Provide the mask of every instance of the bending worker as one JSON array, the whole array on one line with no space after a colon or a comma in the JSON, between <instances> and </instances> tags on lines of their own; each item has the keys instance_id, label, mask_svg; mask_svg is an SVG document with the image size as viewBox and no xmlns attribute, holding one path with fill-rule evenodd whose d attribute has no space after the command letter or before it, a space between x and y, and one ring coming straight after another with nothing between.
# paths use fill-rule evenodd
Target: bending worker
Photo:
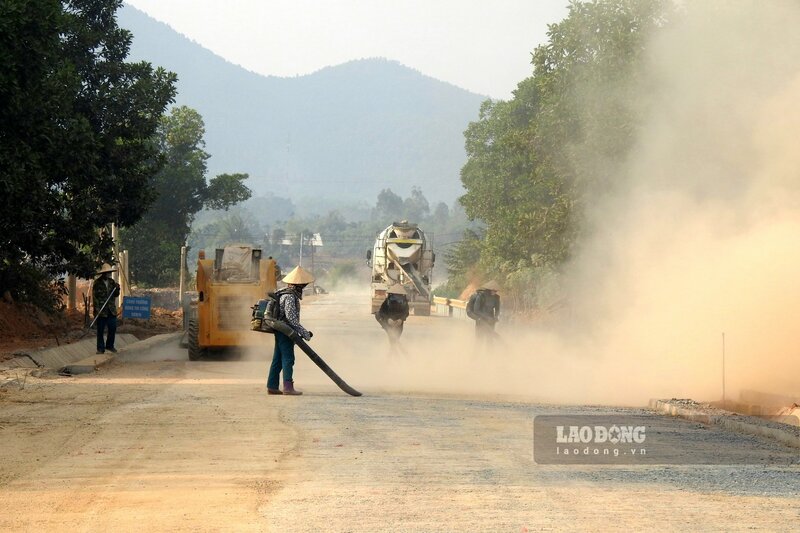
<instances>
[{"instance_id":1,"label":"bending worker","mask_svg":"<svg viewBox=\"0 0 800 533\"><path fill-rule=\"evenodd\" d=\"M314 277L299 265L281 280L289 286L276 292L279 303L279 319L289 324L296 333L306 341L310 340L313 335L311 331L306 330L300 323L300 301L303 295L303 289L310 283L314 282ZM268 394L299 395L303 393L294 389L293 380L293 368L295 360L294 351L294 342L283 333L275 332L275 345L267 383ZM279 378L282 371L283 375L283 392L279 388Z\"/></svg>"},{"instance_id":2,"label":"bending worker","mask_svg":"<svg viewBox=\"0 0 800 533\"><path fill-rule=\"evenodd\" d=\"M375 315L376 320L386 332L389 338L390 343L393 344L399 339L403 331L404 321L409 317L409 308L406 291L402 285L398 283L388 288L386 298Z\"/></svg>"},{"instance_id":3,"label":"bending worker","mask_svg":"<svg viewBox=\"0 0 800 533\"><path fill-rule=\"evenodd\" d=\"M476 321L476 337L479 341L483 339L487 340L494 336L494 328L499 319L500 307L500 298L497 293L499 286L496 282L492 280L480 287L476 292L472 294L467 303L466 310L468 317Z\"/></svg>"},{"instance_id":4,"label":"bending worker","mask_svg":"<svg viewBox=\"0 0 800 533\"><path fill-rule=\"evenodd\" d=\"M117 326L117 306L116 297L119 293L119 285L108 275L117 270L105 262L97 272L99 276L92 285L93 306L96 319L96 329L97 335L96 354L102 354L107 350L113 353L117 352L114 345ZM105 337L106 328L109 334Z\"/></svg>"}]
</instances>

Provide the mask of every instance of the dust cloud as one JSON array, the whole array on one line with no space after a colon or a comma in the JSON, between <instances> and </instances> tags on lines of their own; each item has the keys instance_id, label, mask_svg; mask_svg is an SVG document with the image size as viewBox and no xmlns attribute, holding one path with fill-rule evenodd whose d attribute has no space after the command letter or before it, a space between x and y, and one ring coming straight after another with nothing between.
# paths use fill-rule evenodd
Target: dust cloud
<instances>
[{"instance_id":1,"label":"dust cloud","mask_svg":"<svg viewBox=\"0 0 800 533\"><path fill-rule=\"evenodd\" d=\"M367 314L368 288L337 290L338 296L304 308L304 321L321 330L312 344L350 384L367 390L509 396L548 402L643 405L651 398L687 397L708 401L722 399L722 355L725 334L726 398L735 400L742 388L800 395L800 131L800 4L778 1L686 2L681 21L657 37L650 47L643 87L628 104L648 111L631 157L619 168L621 188L593 198L586 214L591 228L567 270L569 308L545 325L502 320L497 329L503 340L490 347L477 344L471 321L434 317L410 317L402 341L402 352L390 353L386 337L374 321L350 321L351 313ZM300 370L301 382L320 374ZM347 305L324 304L341 298Z\"/></svg>"},{"instance_id":2,"label":"dust cloud","mask_svg":"<svg viewBox=\"0 0 800 533\"><path fill-rule=\"evenodd\" d=\"M622 170L627 180L626 190L597 199L587 215L594 229L571 268L570 278L576 325L588 330L584 355L595 361L588 390L595 391L598 400L643 402L650 396L684 396L714 401L722 397L722 360L724 332L726 398L736 398L739 390L748 388L786 394L800 394L800 329L794 325L800 314L800 209L800 31L800 5L792 2L689 2L683 21L657 38L650 50L647 79L655 89L644 98L650 113L630 159ZM617 383L607 394L597 383Z\"/></svg>"},{"instance_id":3,"label":"dust cloud","mask_svg":"<svg viewBox=\"0 0 800 533\"><path fill-rule=\"evenodd\" d=\"M686 2L682 21L657 37L650 49L640 100L628 102L649 110L632 156L620 169L624 188L593 199L587 215L592 229L566 273L571 303L559 327L501 323L498 330L507 344L488 349L476 345L470 322L444 319L410 320L403 338L406 355L375 359L359 357L338 346L329 347L336 357L353 360L345 364L352 379L375 387L436 392L522 395L544 401L641 405L655 397L689 397L701 400L721 400L723 332L725 336L726 398L736 399L741 388L800 395L800 175L800 8L794 1Z\"/></svg>"}]
</instances>

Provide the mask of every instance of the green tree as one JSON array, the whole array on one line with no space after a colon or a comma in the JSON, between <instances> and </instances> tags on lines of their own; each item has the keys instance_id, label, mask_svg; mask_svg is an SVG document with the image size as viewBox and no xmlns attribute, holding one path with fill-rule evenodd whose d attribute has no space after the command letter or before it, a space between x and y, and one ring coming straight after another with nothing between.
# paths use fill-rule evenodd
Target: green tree
<instances>
[{"instance_id":1,"label":"green tree","mask_svg":"<svg viewBox=\"0 0 800 533\"><path fill-rule=\"evenodd\" d=\"M444 228L450 219L450 210L446 203L440 201L436 206L432 215L432 221L437 227Z\"/></svg>"},{"instance_id":2,"label":"green tree","mask_svg":"<svg viewBox=\"0 0 800 533\"><path fill-rule=\"evenodd\" d=\"M459 244L448 249L444 254L447 266L448 278L447 282L434 290L434 295L455 298L459 297L462 291L475 276L481 253L481 240L479 234L473 230L469 229L464 231L463 239Z\"/></svg>"},{"instance_id":3,"label":"green tree","mask_svg":"<svg viewBox=\"0 0 800 533\"><path fill-rule=\"evenodd\" d=\"M419 187L413 186L411 192L411 196L405 199L403 203L403 218L407 219L411 222L419 222L430 213L430 209L429 204L422 191Z\"/></svg>"},{"instance_id":4,"label":"green tree","mask_svg":"<svg viewBox=\"0 0 800 533\"><path fill-rule=\"evenodd\" d=\"M646 100L636 99L648 82L642 78L642 60L649 38L671 18L667 0L595 0L570 2L568 18L549 27L549 42L537 48L533 54L533 75L520 83L510 101L484 102L477 122L470 124L465 134L468 159L460 175L467 192L459 199L471 220L484 220L486 227L480 247L480 268L495 277L503 277L521 268L556 268L569 258L577 238L586 229L582 221L586 205L594 198L626 183L622 165L631 147ZM461 245L472 250L474 243L466 239Z\"/></svg>"},{"instance_id":5,"label":"green tree","mask_svg":"<svg viewBox=\"0 0 800 533\"><path fill-rule=\"evenodd\" d=\"M272 233L271 241L273 246L280 246L282 241L286 238L286 231L280 228L275 228Z\"/></svg>"},{"instance_id":6,"label":"green tree","mask_svg":"<svg viewBox=\"0 0 800 533\"><path fill-rule=\"evenodd\" d=\"M188 239L194 217L202 208L225 209L250 197L250 190L242 183L248 178L248 174L222 174L206 182L208 153L204 150L204 123L198 112L186 106L173 108L171 113L163 119L158 129L158 144L166 162L164 167L154 178L153 185L157 193L157 199L139 223L122 234L123 243L130 250L132 276L137 282L159 286L163 286L175 283L179 276L180 249Z\"/></svg>"},{"instance_id":7,"label":"green tree","mask_svg":"<svg viewBox=\"0 0 800 533\"><path fill-rule=\"evenodd\" d=\"M388 189L382 189L378 196L376 206L373 212L373 218L380 220L387 220L391 221L402 217L404 209L403 200L400 196Z\"/></svg>"},{"instance_id":8,"label":"green tree","mask_svg":"<svg viewBox=\"0 0 800 533\"><path fill-rule=\"evenodd\" d=\"M0 4L0 122L0 176L3 186L0 202L0 292L8 290L20 299L33 299L52 278L69 271L89 277L98 261L111 259L110 234L97 230L112 222L128 227L140 218L154 197L149 181L162 165L157 148L151 140L165 108L173 100L175 76L146 62L125 63L133 36L117 26L115 14L122 0L43 1L3 0Z\"/></svg>"},{"instance_id":9,"label":"green tree","mask_svg":"<svg viewBox=\"0 0 800 533\"><path fill-rule=\"evenodd\" d=\"M220 221L218 231L215 237L215 242L216 246L223 246L227 244L238 243L255 244L253 235L257 228L254 228L239 214L234 213Z\"/></svg>"},{"instance_id":10,"label":"green tree","mask_svg":"<svg viewBox=\"0 0 800 533\"><path fill-rule=\"evenodd\" d=\"M332 210L322 220L319 226L319 232L329 234L338 235L347 228L347 223L343 215L337 210Z\"/></svg>"}]
</instances>

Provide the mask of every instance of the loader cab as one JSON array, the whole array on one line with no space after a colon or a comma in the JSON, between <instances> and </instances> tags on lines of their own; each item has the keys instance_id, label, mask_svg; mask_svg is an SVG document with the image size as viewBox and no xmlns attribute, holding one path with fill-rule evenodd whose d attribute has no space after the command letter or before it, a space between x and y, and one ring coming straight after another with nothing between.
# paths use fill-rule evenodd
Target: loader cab
<instances>
[{"instance_id":1,"label":"loader cab","mask_svg":"<svg viewBox=\"0 0 800 533\"><path fill-rule=\"evenodd\" d=\"M260 266L262 255L262 251L248 246L231 246L221 249L215 249L214 267L214 279L218 281L250 283L259 281L260 273Z\"/></svg>"}]
</instances>

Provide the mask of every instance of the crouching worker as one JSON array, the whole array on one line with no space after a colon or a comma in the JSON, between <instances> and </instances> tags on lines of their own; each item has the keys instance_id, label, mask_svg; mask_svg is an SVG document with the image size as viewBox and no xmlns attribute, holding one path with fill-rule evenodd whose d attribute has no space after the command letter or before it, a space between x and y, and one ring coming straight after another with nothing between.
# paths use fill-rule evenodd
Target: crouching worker
<instances>
[{"instance_id":1,"label":"crouching worker","mask_svg":"<svg viewBox=\"0 0 800 533\"><path fill-rule=\"evenodd\" d=\"M406 290L399 284L395 284L388 289L386 298L375 315L376 320L386 332L389 338L390 344L394 345L399 339L403 331L404 321L409 317L409 309Z\"/></svg>"},{"instance_id":2,"label":"crouching worker","mask_svg":"<svg viewBox=\"0 0 800 533\"><path fill-rule=\"evenodd\" d=\"M310 340L313 334L300 324L300 303L304 287L314 281L314 277L299 265L281 280L289 286L276 292L279 303L279 319L289 324L296 333L305 340ZM293 368L295 360L294 351L294 342L283 333L275 332L275 345L267 383L268 394L299 395L303 393L294 389L293 380ZM283 375L283 392L279 388L279 380L281 371Z\"/></svg>"}]
</instances>

